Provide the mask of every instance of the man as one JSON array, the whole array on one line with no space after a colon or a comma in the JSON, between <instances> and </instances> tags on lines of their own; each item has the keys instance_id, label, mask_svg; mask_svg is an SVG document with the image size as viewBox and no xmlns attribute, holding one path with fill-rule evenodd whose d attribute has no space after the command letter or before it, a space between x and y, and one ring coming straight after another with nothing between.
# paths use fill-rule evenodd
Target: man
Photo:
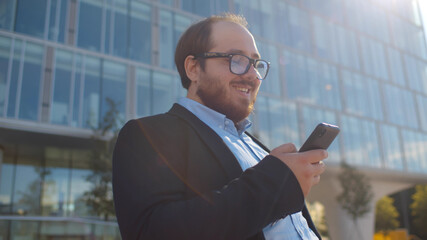
<instances>
[{"instance_id":1,"label":"man","mask_svg":"<svg viewBox=\"0 0 427 240\"><path fill-rule=\"evenodd\" d=\"M120 132L113 158L113 189L118 222L123 239L321 239L304 205L304 199L313 185L319 182L324 166L322 160L328 156L324 149L298 153L293 144L285 144L270 151L245 131L251 125L247 118L252 110L261 82L267 75L269 64L261 59L253 37L247 29L244 18L234 15L210 17L191 26L182 36L177 46L175 60L184 87L188 90L187 97L182 99L164 114L129 121Z\"/></svg>"}]
</instances>

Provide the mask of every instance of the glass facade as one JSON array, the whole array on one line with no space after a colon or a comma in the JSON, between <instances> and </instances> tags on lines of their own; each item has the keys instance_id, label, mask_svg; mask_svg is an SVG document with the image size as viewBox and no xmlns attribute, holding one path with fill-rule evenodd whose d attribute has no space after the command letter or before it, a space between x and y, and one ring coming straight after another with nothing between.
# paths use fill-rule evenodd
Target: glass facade
<instances>
[{"instance_id":1,"label":"glass facade","mask_svg":"<svg viewBox=\"0 0 427 240\"><path fill-rule=\"evenodd\" d=\"M271 148L287 142L293 142L299 147L319 121L340 125L342 132L330 148L328 162L337 165L343 161L357 166L385 170L427 174L427 45L417 0L215 0L211 1L203 0L2 0L0 4L0 147L5 150L0 165L0 239L53 239L66 236L87 239L91 238L119 239L117 226L114 221L103 221L83 199L83 195L91 189L89 148L77 143L87 140L91 128L97 127L108 109L108 98L116 103L120 118L124 120L166 112L179 97L185 96L186 92L182 87L174 63L174 50L180 36L191 23L203 17L227 11L242 14L248 19L250 31L254 34L262 58L272 62L269 76L263 81L254 112L250 117L254 124L251 132ZM48 141L44 131L73 144L62 144L62 140ZM21 132L38 133L41 137L29 139ZM77 132L70 136L63 132Z\"/></svg>"}]
</instances>

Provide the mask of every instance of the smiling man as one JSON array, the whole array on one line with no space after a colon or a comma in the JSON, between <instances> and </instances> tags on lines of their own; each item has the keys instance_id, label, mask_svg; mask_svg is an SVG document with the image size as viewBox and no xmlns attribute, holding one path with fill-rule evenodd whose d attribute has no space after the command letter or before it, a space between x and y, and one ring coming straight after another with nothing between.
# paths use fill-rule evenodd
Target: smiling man
<instances>
[{"instance_id":1,"label":"smiling man","mask_svg":"<svg viewBox=\"0 0 427 240\"><path fill-rule=\"evenodd\" d=\"M328 156L325 150L314 150L298 154L294 145L290 143L281 145L271 151L245 131L252 125L247 118L252 111L261 82L266 80L270 63L261 59L254 38L246 27L246 20L240 16L228 14L223 16L213 16L190 26L178 42L175 55L175 61L184 88L188 90L187 97L179 100L167 113L129 121L120 132L113 158L113 188L117 218L123 239L313 239L320 239L304 204L304 199L313 185L318 183L325 167L322 161Z\"/></svg>"}]
</instances>

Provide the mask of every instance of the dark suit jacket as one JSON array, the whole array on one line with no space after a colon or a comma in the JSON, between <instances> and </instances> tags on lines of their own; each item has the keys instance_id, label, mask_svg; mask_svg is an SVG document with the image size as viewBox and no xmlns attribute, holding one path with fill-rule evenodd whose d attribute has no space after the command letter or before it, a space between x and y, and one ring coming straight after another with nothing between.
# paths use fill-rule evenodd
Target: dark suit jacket
<instances>
[{"instance_id":1,"label":"dark suit jacket","mask_svg":"<svg viewBox=\"0 0 427 240\"><path fill-rule=\"evenodd\" d=\"M270 155L266 157L255 166L243 172L236 158L217 134L194 115L182 106L175 104L168 113L129 121L121 130L115 148L113 160L113 192L118 223L123 239L261 239L265 239L261 229L288 215L302 210L312 230L318 234L304 205L304 198L297 180L289 168L278 159Z\"/></svg>"}]
</instances>

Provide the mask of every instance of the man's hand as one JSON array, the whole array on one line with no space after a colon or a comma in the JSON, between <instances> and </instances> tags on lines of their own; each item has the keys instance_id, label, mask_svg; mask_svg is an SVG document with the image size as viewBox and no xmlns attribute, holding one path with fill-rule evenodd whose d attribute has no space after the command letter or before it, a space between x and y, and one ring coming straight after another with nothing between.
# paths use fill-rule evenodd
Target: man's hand
<instances>
[{"instance_id":1,"label":"man's hand","mask_svg":"<svg viewBox=\"0 0 427 240\"><path fill-rule=\"evenodd\" d=\"M296 148L294 144L288 143L289 144L284 144L274 149L270 153L271 155L277 157L289 167L297 178L305 198L310 191L311 187L316 184L320 182L320 175L324 172L325 168L325 164L321 160L327 158L328 154L326 150L313 150L299 153Z\"/></svg>"}]
</instances>

